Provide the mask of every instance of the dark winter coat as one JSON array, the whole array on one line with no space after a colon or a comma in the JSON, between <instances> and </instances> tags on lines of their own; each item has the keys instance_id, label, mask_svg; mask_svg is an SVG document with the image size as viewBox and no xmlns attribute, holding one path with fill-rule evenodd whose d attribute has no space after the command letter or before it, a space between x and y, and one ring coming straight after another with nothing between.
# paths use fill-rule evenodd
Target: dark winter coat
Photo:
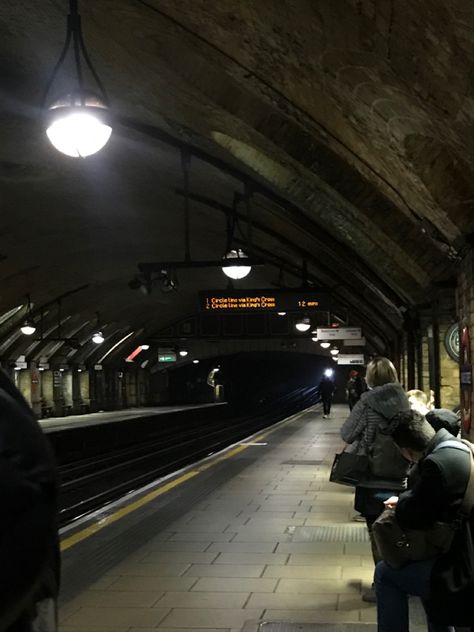
<instances>
[{"instance_id":1,"label":"dark winter coat","mask_svg":"<svg viewBox=\"0 0 474 632\"><path fill-rule=\"evenodd\" d=\"M431 454L436 445L446 440L457 441L446 429L440 429L430 442L425 452L426 456L418 465L418 474L414 486L400 495L396 510L396 517L400 525L407 528L424 529L430 526L436 521L449 522L453 521L462 501L470 473L470 458L468 453L449 447L443 448Z\"/></svg>"},{"instance_id":2,"label":"dark winter coat","mask_svg":"<svg viewBox=\"0 0 474 632\"><path fill-rule=\"evenodd\" d=\"M434 448L444 440L457 441L450 432L443 428L436 433L427 448L425 457L418 465L418 476L412 488L401 494L396 507L396 516L400 525L407 528L425 529L433 525L435 521L452 522L456 517L464 497L470 474L470 454L455 448L445 447L433 453ZM432 572L429 611L434 620L443 621L443 611L447 603L447 596L443 591L445 571L451 567L452 553L448 553L437 559ZM448 621L453 624L461 623L474 623L474 616L472 605L474 598L474 587L471 587L454 610L456 616L466 618ZM474 533L474 517L471 517L471 532ZM456 536L453 546L460 546Z\"/></svg>"},{"instance_id":3,"label":"dark winter coat","mask_svg":"<svg viewBox=\"0 0 474 632\"><path fill-rule=\"evenodd\" d=\"M375 440L377 428L383 429L387 427L391 419L399 412L409 410L409 403L405 392L399 383L389 383L382 386L376 387L363 394L352 410L348 418L341 428L341 436L344 441L351 445L348 451L369 456L370 452ZM359 486L377 489L387 489L400 490L405 488L406 484L405 478L399 478L400 465L393 469L398 473L393 478L379 479L368 474L367 478L360 482ZM399 453L395 450L395 458L400 459Z\"/></svg>"},{"instance_id":4,"label":"dark winter coat","mask_svg":"<svg viewBox=\"0 0 474 632\"><path fill-rule=\"evenodd\" d=\"M332 396L334 392L335 388L334 381L329 378L325 376L321 380L319 386L319 391L322 398L327 398Z\"/></svg>"},{"instance_id":5,"label":"dark winter coat","mask_svg":"<svg viewBox=\"0 0 474 632\"><path fill-rule=\"evenodd\" d=\"M28 405L6 375L0 370L0 505L2 509L0 524L0 630L5 629L35 598L42 585L42 578L47 570L53 570L57 582L59 578L59 563L57 529L57 488L55 464L50 447L40 427Z\"/></svg>"}]
</instances>

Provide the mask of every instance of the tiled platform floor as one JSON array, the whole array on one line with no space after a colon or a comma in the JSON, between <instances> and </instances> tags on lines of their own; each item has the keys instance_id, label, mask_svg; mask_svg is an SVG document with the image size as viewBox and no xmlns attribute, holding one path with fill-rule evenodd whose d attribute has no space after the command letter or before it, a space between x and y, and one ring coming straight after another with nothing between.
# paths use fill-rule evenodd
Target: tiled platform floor
<instances>
[{"instance_id":1,"label":"tiled platform floor","mask_svg":"<svg viewBox=\"0 0 474 632\"><path fill-rule=\"evenodd\" d=\"M334 453L343 446L337 431L348 412L346 406L336 406L330 420L323 420L318 407L283 425L261 441L267 444L249 446L231 459L247 459L238 474L220 483L217 479L213 491L182 511L182 515L148 541L137 544L136 550L129 558L112 568L90 587L61 607L61 632L212 632L256 631L262 621L288 621L302 623L374 623L375 607L360 600L362 587L370 585L373 568L368 542L293 542L295 527L334 524L351 524L353 496L352 489L328 483L328 474ZM287 464L288 461L321 461L321 464ZM94 547L94 536L88 540L88 546Z\"/></svg>"}]
</instances>

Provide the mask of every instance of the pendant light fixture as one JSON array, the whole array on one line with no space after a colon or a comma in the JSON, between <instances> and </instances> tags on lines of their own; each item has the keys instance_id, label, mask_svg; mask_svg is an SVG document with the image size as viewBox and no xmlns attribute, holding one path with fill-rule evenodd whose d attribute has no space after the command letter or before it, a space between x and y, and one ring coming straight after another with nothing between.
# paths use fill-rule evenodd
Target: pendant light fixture
<instances>
[{"instance_id":1,"label":"pendant light fixture","mask_svg":"<svg viewBox=\"0 0 474 632\"><path fill-rule=\"evenodd\" d=\"M27 314L25 320L20 328L21 333L28 336L32 335L36 332L36 327L31 316L31 306L30 295L27 295Z\"/></svg>"},{"instance_id":2,"label":"pendant light fixture","mask_svg":"<svg viewBox=\"0 0 474 632\"><path fill-rule=\"evenodd\" d=\"M98 345L103 343L105 339L102 332L100 322L100 313L96 311L97 323L97 328L95 332L93 334L91 339L93 343Z\"/></svg>"},{"instance_id":3,"label":"pendant light fixture","mask_svg":"<svg viewBox=\"0 0 474 632\"><path fill-rule=\"evenodd\" d=\"M224 263L221 269L227 277L233 280L237 280L245 278L251 271L251 265L246 265L248 257L241 248L232 248L234 236L235 228L237 224L237 212L238 196L234 195L232 210L227 213L227 237L226 254L223 258ZM247 191L246 199L248 217L250 215L250 206L249 193ZM247 218L250 226L250 217Z\"/></svg>"},{"instance_id":4,"label":"pendant light fixture","mask_svg":"<svg viewBox=\"0 0 474 632\"><path fill-rule=\"evenodd\" d=\"M331 344L330 342L326 342L322 341L324 342L320 342L320 346L324 349L330 348Z\"/></svg>"},{"instance_id":5,"label":"pendant light fixture","mask_svg":"<svg viewBox=\"0 0 474 632\"><path fill-rule=\"evenodd\" d=\"M78 0L69 0L70 12L67 19L66 39L61 53L46 87L43 99L43 106L46 122L46 133L50 141L57 150L71 157L84 158L97 152L105 146L112 133L107 94L86 50L81 27L81 18L78 12ZM57 97L52 102L46 103L58 73L72 45L73 50L73 59L75 70L75 81L68 92ZM83 65L88 69L98 89L91 91L85 87L83 71Z\"/></svg>"},{"instance_id":6,"label":"pendant light fixture","mask_svg":"<svg viewBox=\"0 0 474 632\"><path fill-rule=\"evenodd\" d=\"M248 259L247 255L239 248L230 250L224 257L224 263L222 270L226 276L234 280L238 280L246 277L251 271L251 266L245 264L245 259Z\"/></svg>"},{"instance_id":7,"label":"pendant light fixture","mask_svg":"<svg viewBox=\"0 0 474 632\"><path fill-rule=\"evenodd\" d=\"M339 354L339 350L338 348L334 348L330 350L330 354L334 356L337 356Z\"/></svg>"},{"instance_id":8,"label":"pendant light fixture","mask_svg":"<svg viewBox=\"0 0 474 632\"><path fill-rule=\"evenodd\" d=\"M310 319L306 317L305 317L297 321L295 325L296 329L300 332L307 332L310 328L311 326Z\"/></svg>"}]
</instances>

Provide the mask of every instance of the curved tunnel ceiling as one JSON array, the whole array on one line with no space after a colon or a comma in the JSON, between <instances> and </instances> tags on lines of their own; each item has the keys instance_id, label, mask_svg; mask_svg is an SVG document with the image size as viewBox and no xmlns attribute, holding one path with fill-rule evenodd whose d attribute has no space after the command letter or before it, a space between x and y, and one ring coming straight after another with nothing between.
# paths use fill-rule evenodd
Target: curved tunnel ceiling
<instances>
[{"instance_id":1,"label":"curved tunnel ceiling","mask_svg":"<svg viewBox=\"0 0 474 632\"><path fill-rule=\"evenodd\" d=\"M69 159L57 153L45 139L38 104L62 45L68 8L63 0L14 0L0 4L1 129L0 160L1 215L0 309L3 313L22 303L29 292L37 310L80 287L62 301L63 336L91 335L97 310L109 332L108 348L130 333L129 346L196 311L196 291L209 287L225 289L226 281L218 269L180 271L178 293L143 295L127 287L140 262L176 260L184 258L182 148L190 152L191 255L196 259L221 259L226 247L226 214L237 196L251 191L253 253L267 263L238 287L263 288L279 279L295 288L305 278L316 286L330 288L336 311L349 314L351 324L361 324L376 348L389 343L400 329L405 309L430 300L434 286L449 280L474 228L472 212L473 106L472 85L474 10L469 0L375 2L310 0L280 3L277 12L273 0L220 0L105 0L79 3L87 47L111 98L116 119L111 141L102 152L85 160ZM2 354L12 358L28 349L32 341L11 337L19 318L1 327ZM247 220L244 205L239 203L240 245L246 248ZM66 352L79 361L106 353L92 348ZM55 332L53 312L49 329Z\"/></svg>"}]
</instances>

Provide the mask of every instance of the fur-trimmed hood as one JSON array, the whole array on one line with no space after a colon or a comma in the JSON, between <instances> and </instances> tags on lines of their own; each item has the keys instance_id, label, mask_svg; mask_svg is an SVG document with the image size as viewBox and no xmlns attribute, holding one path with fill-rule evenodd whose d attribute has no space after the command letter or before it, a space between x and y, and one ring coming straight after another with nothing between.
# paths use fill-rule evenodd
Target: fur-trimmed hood
<instances>
[{"instance_id":1,"label":"fur-trimmed hood","mask_svg":"<svg viewBox=\"0 0 474 632\"><path fill-rule=\"evenodd\" d=\"M398 383L389 383L384 385L376 387L363 394L361 398L365 404L386 419L389 420L402 411L408 411L410 408L407 396L402 386Z\"/></svg>"}]
</instances>

